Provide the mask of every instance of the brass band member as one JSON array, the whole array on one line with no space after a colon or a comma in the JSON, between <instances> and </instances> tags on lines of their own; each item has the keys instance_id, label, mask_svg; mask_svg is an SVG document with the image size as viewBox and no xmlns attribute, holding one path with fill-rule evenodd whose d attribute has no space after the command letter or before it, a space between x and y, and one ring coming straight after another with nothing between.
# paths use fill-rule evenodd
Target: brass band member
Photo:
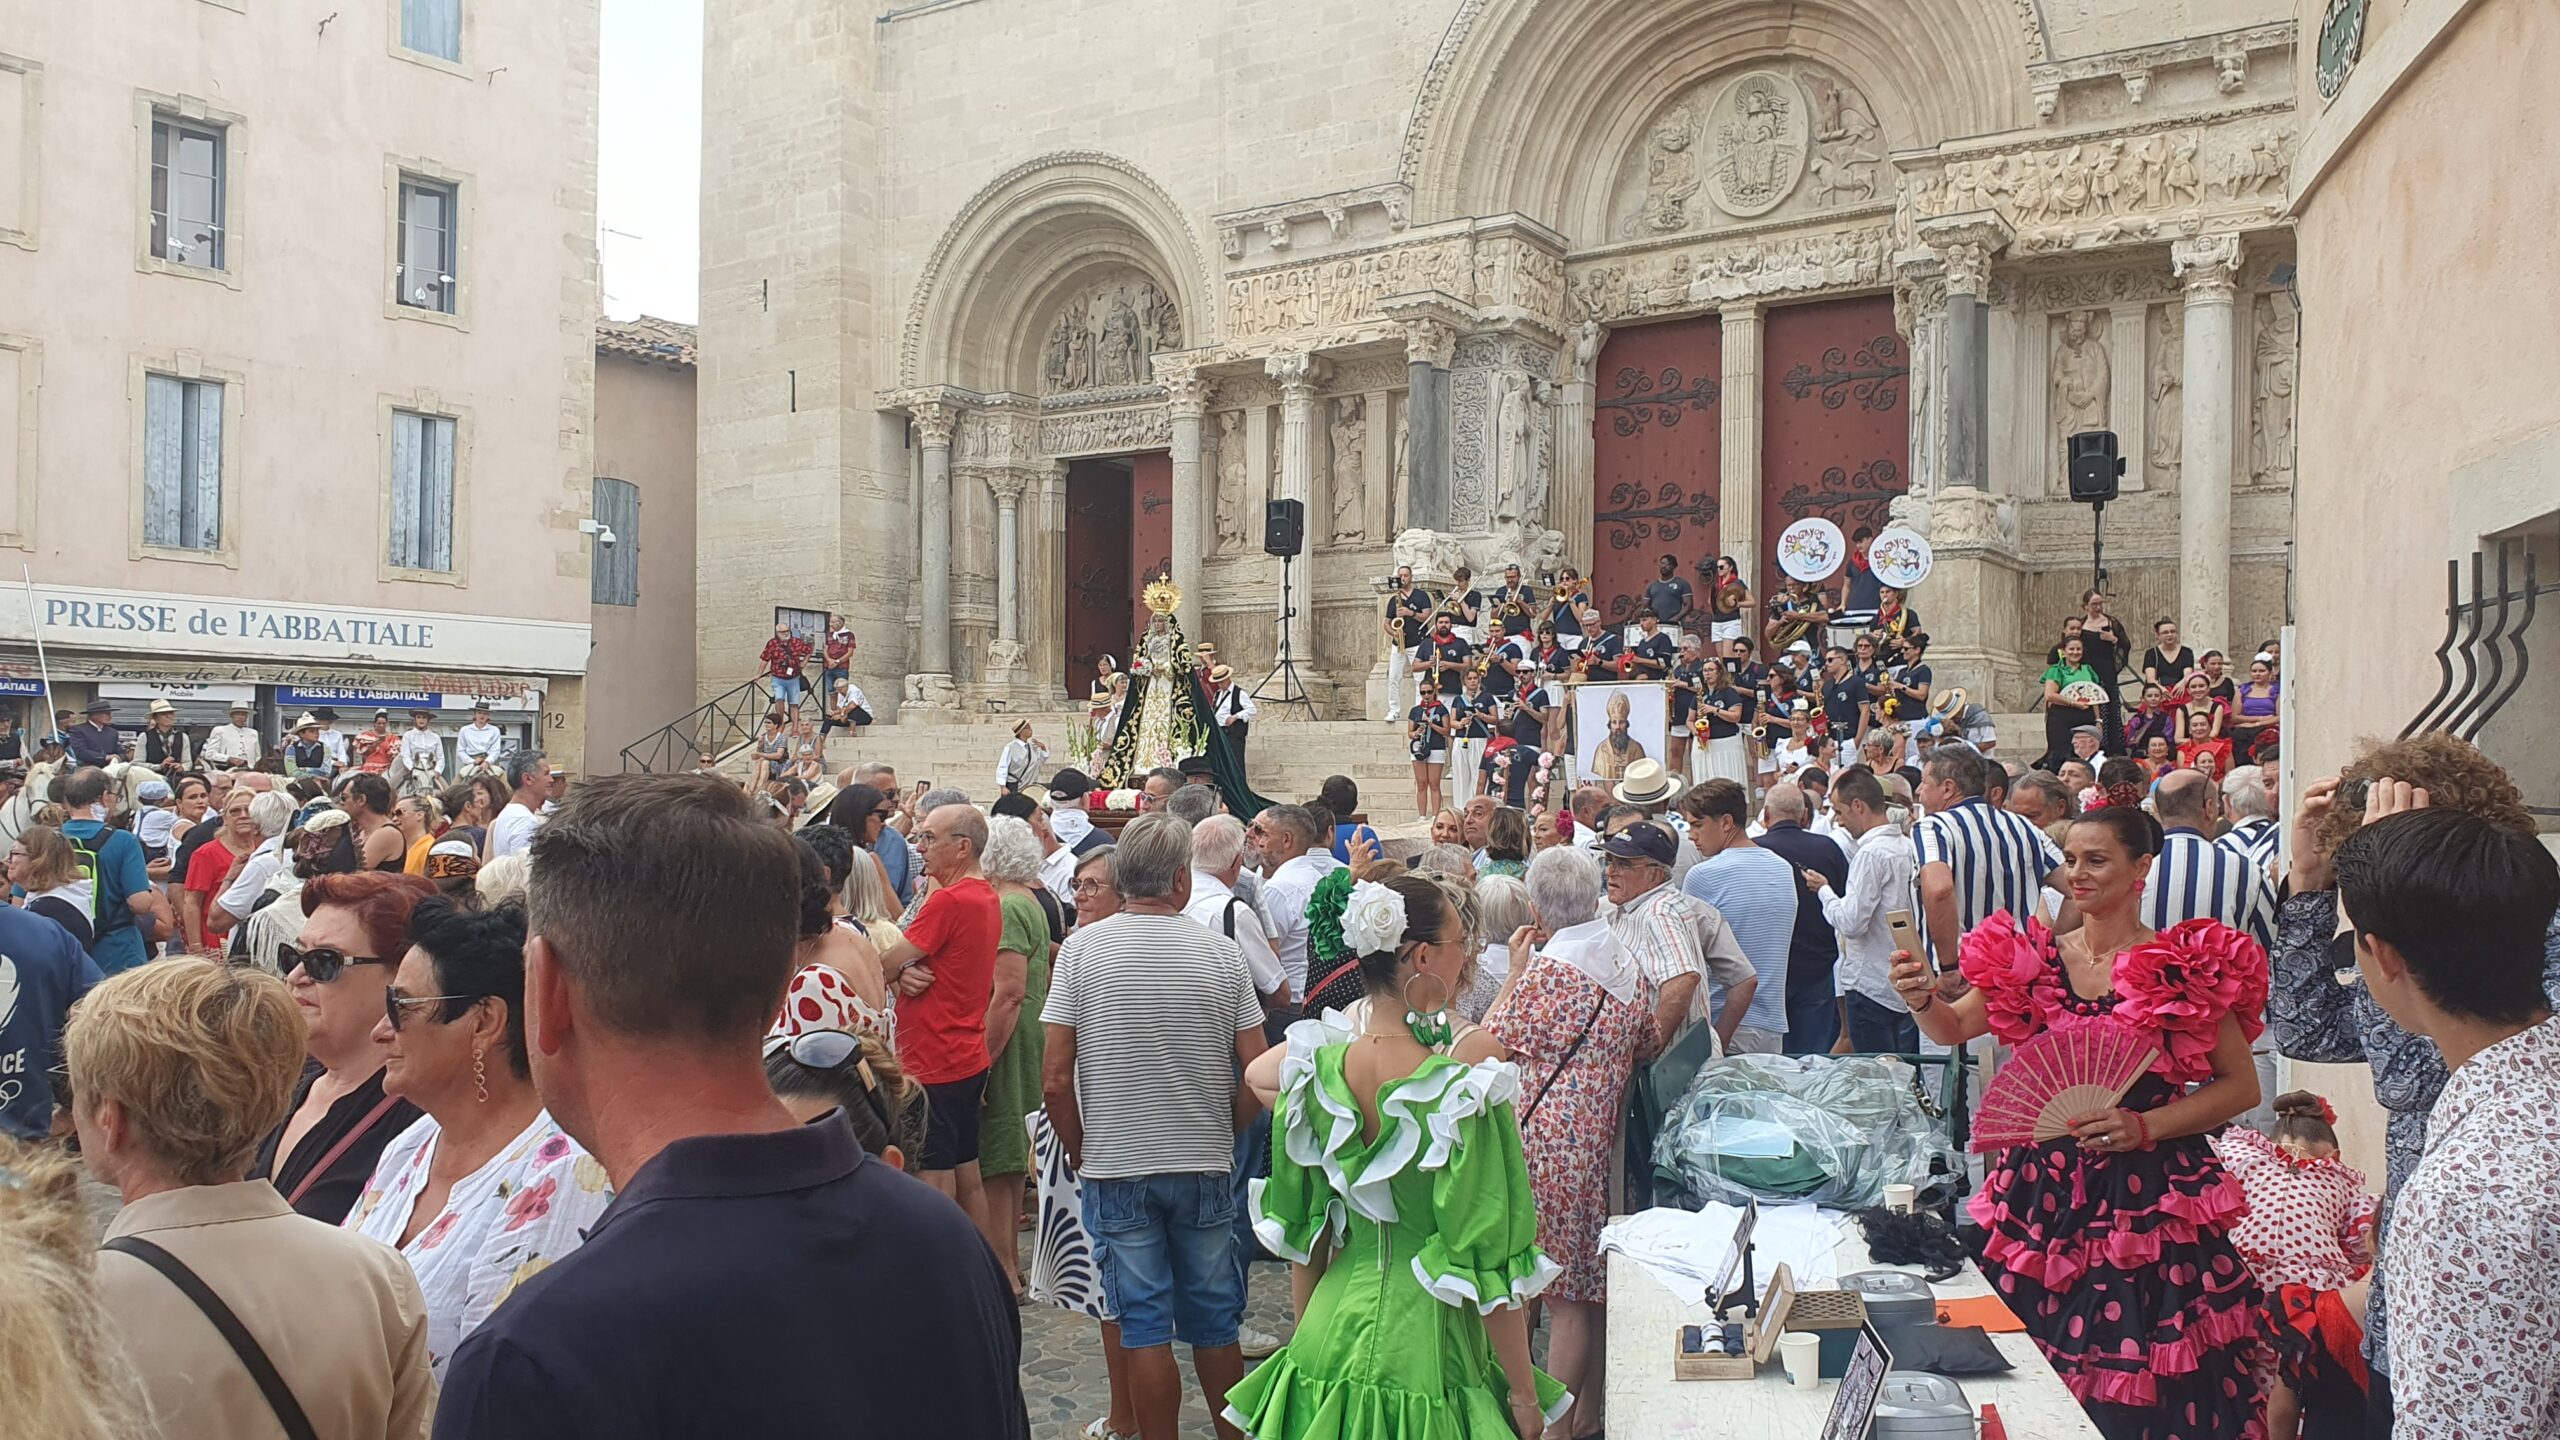
<instances>
[{"instance_id":1,"label":"brass band member","mask_svg":"<svg viewBox=\"0 0 2560 1440\"><path fill-rule=\"evenodd\" d=\"M1745 612L1751 607L1752 601L1748 585L1739 578L1737 560L1726 554L1714 562L1711 581L1708 587L1708 606L1710 622L1710 639L1718 645L1742 637L1746 632Z\"/></svg>"}]
</instances>

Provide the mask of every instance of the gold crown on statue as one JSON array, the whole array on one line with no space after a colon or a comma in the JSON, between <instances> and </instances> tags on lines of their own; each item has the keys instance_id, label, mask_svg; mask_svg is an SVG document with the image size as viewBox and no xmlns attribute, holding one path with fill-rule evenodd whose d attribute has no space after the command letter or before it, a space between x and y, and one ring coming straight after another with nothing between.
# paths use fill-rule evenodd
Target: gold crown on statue
<instances>
[{"instance_id":1,"label":"gold crown on statue","mask_svg":"<svg viewBox=\"0 0 2560 1440\"><path fill-rule=\"evenodd\" d=\"M1159 578L1146 585L1141 593L1142 600L1150 611L1159 615L1170 615L1178 609L1181 597L1178 587L1168 578Z\"/></svg>"}]
</instances>

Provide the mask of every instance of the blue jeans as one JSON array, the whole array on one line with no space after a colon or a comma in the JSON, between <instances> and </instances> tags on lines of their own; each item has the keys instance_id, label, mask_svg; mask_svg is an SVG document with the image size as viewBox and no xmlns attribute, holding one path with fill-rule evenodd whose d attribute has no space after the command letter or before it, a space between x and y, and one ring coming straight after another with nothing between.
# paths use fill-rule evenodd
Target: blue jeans
<instances>
[{"instance_id":1,"label":"blue jeans","mask_svg":"<svg viewBox=\"0 0 2560 1440\"><path fill-rule=\"evenodd\" d=\"M1920 1052L1920 1036L1916 1020L1906 1012L1896 1011L1862 994L1852 992L1844 996L1852 1049L1863 1054L1900 1054L1917 1056Z\"/></svg>"},{"instance_id":2,"label":"blue jeans","mask_svg":"<svg viewBox=\"0 0 2560 1440\"><path fill-rule=\"evenodd\" d=\"M1251 1181L1268 1176L1267 1151L1272 1117L1267 1109L1236 1137L1235 1166L1232 1177L1234 1212L1231 1231L1237 1289L1240 1300L1248 1294L1248 1265L1266 1254L1253 1228L1249 1199Z\"/></svg>"},{"instance_id":3,"label":"blue jeans","mask_svg":"<svg viewBox=\"0 0 2560 1440\"><path fill-rule=\"evenodd\" d=\"M1839 1036L1839 1010L1826 973L1817 994L1789 995L1786 1002L1787 1028L1783 1053L1796 1055L1829 1053Z\"/></svg>"},{"instance_id":4,"label":"blue jeans","mask_svg":"<svg viewBox=\"0 0 2560 1440\"><path fill-rule=\"evenodd\" d=\"M1231 1172L1208 1174L1168 1174L1117 1180L1086 1178L1082 1186L1086 1230L1100 1241L1105 1298L1119 1319L1123 1347L1132 1350L1170 1345L1176 1338L1198 1350L1236 1345L1244 1301L1233 1252L1234 1188Z\"/></svg>"}]
</instances>

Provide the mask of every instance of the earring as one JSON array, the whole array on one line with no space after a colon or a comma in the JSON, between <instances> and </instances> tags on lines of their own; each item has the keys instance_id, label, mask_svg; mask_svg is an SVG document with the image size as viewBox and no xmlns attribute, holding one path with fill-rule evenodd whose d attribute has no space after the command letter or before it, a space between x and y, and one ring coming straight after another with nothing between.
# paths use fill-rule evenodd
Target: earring
<instances>
[{"instance_id":1,"label":"earring","mask_svg":"<svg viewBox=\"0 0 2560 1440\"><path fill-rule=\"evenodd\" d=\"M486 1104L490 1096L486 1082L485 1051L475 1049L473 1057L473 1074L478 1102Z\"/></svg>"},{"instance_id":2,"label":"earring","mask_svg":"<svg viewBox=\"0 0 2560 1440\"><path fill-rule=\"evenodd\" d=\"M1400 993L1406 1004L1405 1022L1417 1041L1432 1049L1439 1049L1451 1043L1454 1032L1447 1015L1450 992L1447 983L1427 974L1417 972L1404 983ZM1413 999L1413 985L1420 980L1430 980L1440 985L1440 995L1433 1005L1425 1007Z\"/></svg>"}]
</instances>

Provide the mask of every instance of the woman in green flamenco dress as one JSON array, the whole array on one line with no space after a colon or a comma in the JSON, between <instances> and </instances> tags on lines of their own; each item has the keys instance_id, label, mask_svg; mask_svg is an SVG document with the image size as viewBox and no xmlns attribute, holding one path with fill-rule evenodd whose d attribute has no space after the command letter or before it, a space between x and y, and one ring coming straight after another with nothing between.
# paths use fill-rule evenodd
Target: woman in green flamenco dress
<instances>
[{"instance_id":1,"label":"woman in green flamenco dress","mask_svg":"<svg viewBox=\"0 0 2560 1440\"><path fill-rule=\"evenodd\" d=\"M1336 917L1311 915L1311 924L1339 924L1346 953L1359 954L1369 996L1348 1009L1292 1025L1284 1048L1264 1052L1247 1079L1274 1110L1273 1176L1254 1183L1250 1215L1265 1246L1292 1259L1298 1326L1292 1341L1230 1390L1224 1418L1257 1440L1529 1440L1564 1413L1571 1396L1531 1363L1526 1304L1560 1272L1535 1244L1536 1220L1513 1104L1521 1081L1490 1034L1455 1020L1449 1006L1470 949L1457 909L1431 879L1409 875L1353 886Z\"/></svg>"}]
</instances>

